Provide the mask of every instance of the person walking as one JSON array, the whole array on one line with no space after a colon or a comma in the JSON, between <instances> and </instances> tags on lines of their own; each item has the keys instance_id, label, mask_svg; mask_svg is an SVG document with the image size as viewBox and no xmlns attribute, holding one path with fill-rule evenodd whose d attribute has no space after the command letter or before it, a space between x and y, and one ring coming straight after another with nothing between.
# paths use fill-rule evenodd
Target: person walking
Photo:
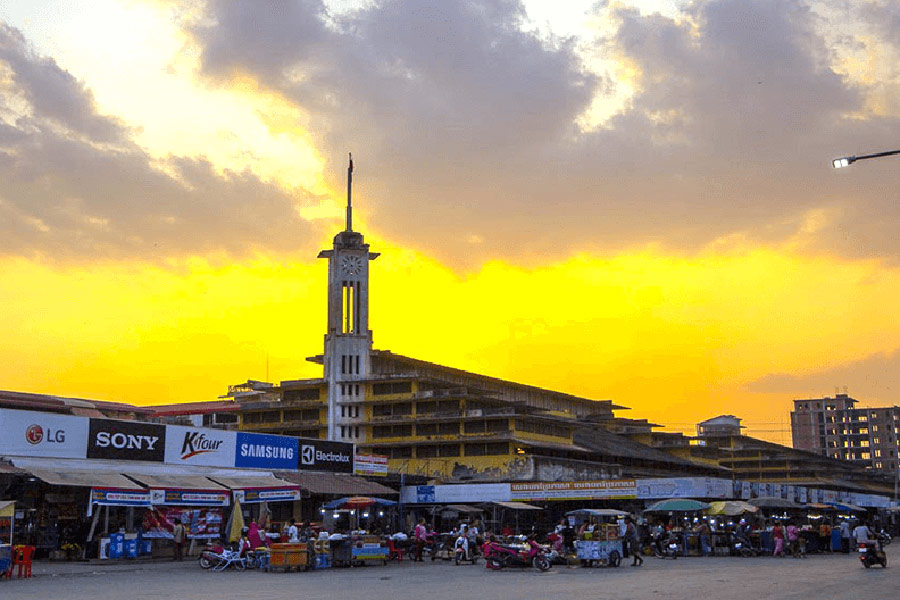
<instances>
[{"instance_id":1,"label":"person walking","mask_svg":"<svg viewBox=\"0 0 900 600\"><path fill-rule=\"evenodd\" d=\"M627 533L627 526L625 518L620 517L617 521L619 539L626 540L627 538L626 531ZM623 558L628 558L629 554L628 544L627 542L623 544Z\"/></svg>"},{"instance_id":2,"label":"person walking","mask_svg":"<svg viewBox=\"0 0 900 600\"><path fill-rule=\"evenodd\" d=\"M698 529L698 533L701 552L704 557L708 557L711 553L710 538L710 529L708 524L705 520L700 522Z\"/></svg>"},{"instance_id":3,"label":"person walking","mask_svg":"<svg viewBox=\"0 0 900 600\"><path fill-rule=\"evenodd\" d=\"M825 518L823 518L818 528L819 542L821 552L832 551L831 538L831 534L832 530Z\"/></svg>"},{"instance_id":4,"label":"person walking","mask_svg":"<svg viewBox=\"0 0 900 600\"><path fill-rule=\"evenodd\" d=\"M426 543L427 533L425 525L425 518L421 518L416 526L414 531L415 553L414 562L423 562L424 560L422 554Z\"/></svg>"},{"instance_id":5,"label":"person walking","mask_svg":"<svg viewBox=\"0 0 900 600\"><path fill-rule=\"evenodd\" d=\"M773 527L772 534L775 546L774 549L773 556L785 557L784 548L784 544L785 540L784 531L780 523L776 522Z\"/></svg>"},{"instance_id":6,"label":"person walking","mask_svg":"<svg viewBox=\"0 0 900 600\"><path fill-rule=\"evenodd\" d=\"M789 550L793 558L801 558L800 539L799 528L790 520L785 530L786 537L788 544Z\"/></svg>"},{"instance_id":7,"label":"person walking","mask_svg":"<svg viewBox=\"0 0 900 600\"><path fill-rule=\"evenodd\" d=\"M843 553L847 554L849 553L851 532L849 523L847 520L843 520L840 525L841 539L841 548Z\"/></svg>"},{"instance_id":8,"label":"person walking","mask_svg":"<svg viewBox=\"0 0 900 600\"><path fill-rule=\"evenodd\" d=\"M174 554L174 561L183 561L183 550L186 537L186 530L182 519L178 519L175 524L173 530Z\"/></svg>"},{"instance_id":9,"label":"person walking","mask_svg":"<svg viewBox=\"0 0 900 600\"><path fill-rule=\"evenodd\" d=\"M623 546L629 546L633 558L632 566L642 566L644 561L641 555L640 544L640 534L637 525L631 517L626 517L625 522L625 534L624 538L625 542Z\"/></svg>"},{"instance_id":10,"label":"person walking","mask_svg":"<svg viewBox=\"0 0 900 600\"><path fill-rule=\"evenodd\" d=\"M296 524L296 520L292 518L290 521L290 525L288 528L287 533L288 543L295 543L299 542L299 529Z\"/></svg>"}]
</instances>

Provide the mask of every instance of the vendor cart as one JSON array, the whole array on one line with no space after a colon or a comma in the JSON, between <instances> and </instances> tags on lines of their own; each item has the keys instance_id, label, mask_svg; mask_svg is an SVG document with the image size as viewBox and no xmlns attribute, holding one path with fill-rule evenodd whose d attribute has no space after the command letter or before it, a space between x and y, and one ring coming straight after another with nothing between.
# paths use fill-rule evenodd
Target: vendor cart
<instances>
[{"instance_id":1,"label":"vendor cart","mask_svg":"<svg viewBox=\"0 0 900 600\"><path fill-rule=\"evenodd\" d=\"M385 565L387 564L389 549L386 543L380 536L370 535L357 535L352 537L351 542L351 566L362 566L368 561L377 561Z\"/></svg>"},{"instance_id":2,"label":"vendor cart","mask_svg":"<svg viewBox=\"0 0 900 600\"><path fill-rule=\"evenodd\" d=\"M280 568L286 571L293 568L300 570L307 570L310 568L309 551L308 544L304 542L296 543L278 543L272 544L270 548L268 569L272 570Z\"/></svg>"},{"instance_id":3,"label":"vendor cart","mask_svg":"<svg viewBox=\"0 0 900 600\"><path fill-rule=\"evenodd\" d=\"M621 564L623 553L623 544L618 534L618 525L614 522L601 522L596 524L592 532L586 532L583 539L575 541L576 558L581 560L583 566L592 566L597 563L602 566L617 567ZM591 519L597 521L605 520L610 521L627 514L627 512L610 509L582 509L568 512L566 516L573 516L577 520Z\"/></svg>"}]
</instances>

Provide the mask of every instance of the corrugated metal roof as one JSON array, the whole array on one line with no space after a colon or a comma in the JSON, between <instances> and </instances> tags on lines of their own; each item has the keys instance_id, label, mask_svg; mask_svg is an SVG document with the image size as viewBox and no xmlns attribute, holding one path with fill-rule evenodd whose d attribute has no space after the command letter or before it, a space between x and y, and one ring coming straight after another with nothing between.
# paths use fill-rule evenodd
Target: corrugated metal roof
<instances>
[{"instance_id":1,"label":"corrugated metal roof","mask_svg":"<svg viewBox=\"0 0 900 600\"><path fill-rule=\"evenodd\" d=\"M298 484L301 488L312 494L347 496L361 495L369 496L393 495L399 493L388 487L378 483L369 481L363 478L347 474L294 472L286 471L280 471L275 474L289 482Z\"/></svg>"}]
</instances>

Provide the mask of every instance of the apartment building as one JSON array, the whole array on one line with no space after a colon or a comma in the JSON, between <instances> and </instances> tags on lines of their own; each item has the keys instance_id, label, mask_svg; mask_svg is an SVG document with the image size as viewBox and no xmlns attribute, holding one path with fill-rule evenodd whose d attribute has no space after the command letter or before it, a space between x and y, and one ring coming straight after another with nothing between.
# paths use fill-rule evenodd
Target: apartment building
<instances>
[{"instance_id":1,"label":"apartment building","mask_svg":"<svg viewBox=\"0 0 900 600\"><path fill-rule=\"evenodd\" d=\"M794 448L811 451L825 456L851 461L861 467L874 471L896 474L898 470L898 454L900 450L900 407L857 407L857 400L844 393L829 397L794 400L794 409L791 413L792 439Z\"/></svg>"}]
</instances>

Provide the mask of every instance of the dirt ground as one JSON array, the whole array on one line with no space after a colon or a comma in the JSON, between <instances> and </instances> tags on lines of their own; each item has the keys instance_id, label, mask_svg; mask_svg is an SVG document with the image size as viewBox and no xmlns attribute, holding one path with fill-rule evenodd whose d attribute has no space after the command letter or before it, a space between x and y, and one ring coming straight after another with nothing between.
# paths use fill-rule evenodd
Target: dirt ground
<instances>
[{"instance_id":1,"label":"dirt ground","mask_svg":"<svg viewBox=\"0 0 900 600\"><path fill-rule=\"evenodd\" d=\"M194 559L179 563L155 561L113 564L85 563L38 563L31 580L0 580L0 599L143 600L175 599L220 600L274 600L301 598L305 600L348 598L398 600L471 600L548 598L595 599L666 599L713 600L771 598L813 600L853 598L881 599L896 598L900 587L900 544L888 547L888 568L864 569L855 555L814 555L805 559L743 558L682 558L675 561L645 558L644 567L632 568L629 561L618 568L571 568L554 566L549 572L539 573L532 570L487 571L482 564L456 566L448 562L404 563L346 569L327 569L303 573L229 572L217 573L201 570Z\"/></svg>"}]
</instances>

